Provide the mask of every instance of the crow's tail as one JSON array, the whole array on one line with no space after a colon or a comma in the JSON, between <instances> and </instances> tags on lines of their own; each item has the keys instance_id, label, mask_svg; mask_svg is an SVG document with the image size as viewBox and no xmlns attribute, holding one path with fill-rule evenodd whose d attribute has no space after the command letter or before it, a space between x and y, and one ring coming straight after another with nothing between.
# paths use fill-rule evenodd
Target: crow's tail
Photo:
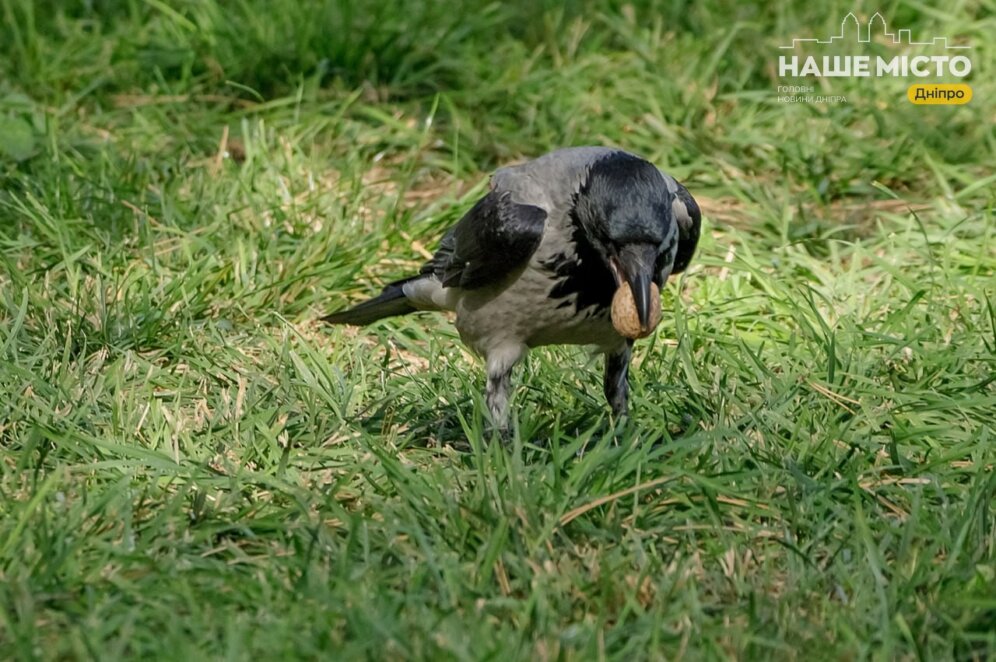
<instances>
[{"instance_id":1,"label":"crow's tail","mask_svg":"<svg viewBox=\"0 0 996 662\"><path fill-rule=\"evenodd\" d=\"M411 313L417 310L407 298L403 290L403 285L415 278L410 278L391 283L384 288L380 295L359 304L347 310L330 314L320 319L325 322L332 324L344 324L358 326L366 325L383 318Z\"/></svg>"}]
</instances>

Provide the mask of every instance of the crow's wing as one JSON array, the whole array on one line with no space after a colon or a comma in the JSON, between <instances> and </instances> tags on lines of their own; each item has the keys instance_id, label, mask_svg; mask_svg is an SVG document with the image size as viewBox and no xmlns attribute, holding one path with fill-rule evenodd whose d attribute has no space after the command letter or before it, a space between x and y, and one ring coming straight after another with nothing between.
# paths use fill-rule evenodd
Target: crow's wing
<instances>
[{"instance_id":1,"label":"crow's wing","mask_svg":"<svg viewBox=\"0 0 996 662\"><path fill-rule=\"evenodd\" d=\"M433 273L445 287L459 287L465 289L474 289L500 283L503 279L526 263L539 245L548 213L537 206L514 202L507 191L493 190L481 199L443 238L436 254L422 269L422 273Z\"/></svg>"},{"instance_id":2,"label":"crow's wing","mask_svg":"<svg viewBox=\"0 0 996 662\"><path fill-rule=\"evenodd\" d=\"M685 187L676 181L676 189L672 203L672 213L678 228L678 244L672 272L676 274L682 272L688 265L695 251L700 236L701 220L701 212L697 203Z\"/></svg>"}]
</instances>

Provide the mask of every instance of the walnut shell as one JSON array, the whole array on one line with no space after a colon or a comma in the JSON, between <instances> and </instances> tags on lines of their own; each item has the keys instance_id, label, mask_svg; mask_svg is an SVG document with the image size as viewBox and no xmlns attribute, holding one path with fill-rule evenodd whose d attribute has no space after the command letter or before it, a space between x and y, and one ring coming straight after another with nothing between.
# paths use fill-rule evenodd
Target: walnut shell
<instances>
[{"instance_id":1,"label":"walnut shell","mask_svg":"<svg viewBox=\"0 0 996 662\"><path fill-rule=\"evenodd\" d=\"M624 283L617 290L612 300L611 315L614 328L624 337L632 339L637 339L649 336L660 322L661 318L661 305L659 288L655 283L651 283L651 307L649 313L648 326L645 330L641 327L632 290L628 283Z\"/></svg>"}]
</instances>

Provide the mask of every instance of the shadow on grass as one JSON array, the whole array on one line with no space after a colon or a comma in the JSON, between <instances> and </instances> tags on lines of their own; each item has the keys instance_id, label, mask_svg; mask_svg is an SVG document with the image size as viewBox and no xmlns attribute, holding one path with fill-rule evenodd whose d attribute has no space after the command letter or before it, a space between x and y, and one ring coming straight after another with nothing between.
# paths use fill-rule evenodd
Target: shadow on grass
<instances>
[{"instance_id":1,"label":"shadow on grass","mask_svg":"<svg viewBox=\"0 0 996 662\"><path fill-rule=\"evenodd\" d=\"M490 426L482 397L476 393L463 395L458 401L443 404L427 393L424 399L415 396L384 398L370 404L357 418L357 426L367 435L397 437L405 447L433 448L449 446L461 452L471 452L475 443L513 443L517 435L523 445L545 451L555 444L573 443L584 438L595 440L614 435L617 443L624 444L639 439L654 446L670 444L698 427L700 416L684 412L651 423L634 405L631 415L617 421L610 415L605 405L586 394L579 394L573 406L557 409L538 388L522 385L512 407L511 429L503 435Z\"/></svg>"}]
</instances>

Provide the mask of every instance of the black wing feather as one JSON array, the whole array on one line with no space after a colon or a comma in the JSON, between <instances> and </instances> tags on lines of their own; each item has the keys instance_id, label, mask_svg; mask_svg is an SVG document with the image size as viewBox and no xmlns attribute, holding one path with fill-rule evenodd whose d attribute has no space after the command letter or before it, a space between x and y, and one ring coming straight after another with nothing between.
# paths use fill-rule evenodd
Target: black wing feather
<instances>
[{"instance_id":1,"label":"black wing feather","mask_svg":"<svg viewBox=\"0 0 996 662\"><path fill-rule=\"evenodd\" d=\"M681 273L688 265L696 249L700 234L701 222L701 212L697 203L685 187L679 183L676 195L684 205L689 215L688 221L684 223L678 218L678 228L679 240L673 267L671 273Z\"/></svg>"},{"instance_id":2,"label":"black wing feather","mask_svg":"<svg viewBox=\"0 0 996 662\"><path fill-rule=\"evenodd\" d=\"M444 237L434 258L422 269L422 273L433 273L447 287L457 286L466 289L473 289L500 282L507 276L526 262L540 244L547 213L539 207L513 202L507 192L492 191L481 199Z\"/></svg>"}]
</instances>

